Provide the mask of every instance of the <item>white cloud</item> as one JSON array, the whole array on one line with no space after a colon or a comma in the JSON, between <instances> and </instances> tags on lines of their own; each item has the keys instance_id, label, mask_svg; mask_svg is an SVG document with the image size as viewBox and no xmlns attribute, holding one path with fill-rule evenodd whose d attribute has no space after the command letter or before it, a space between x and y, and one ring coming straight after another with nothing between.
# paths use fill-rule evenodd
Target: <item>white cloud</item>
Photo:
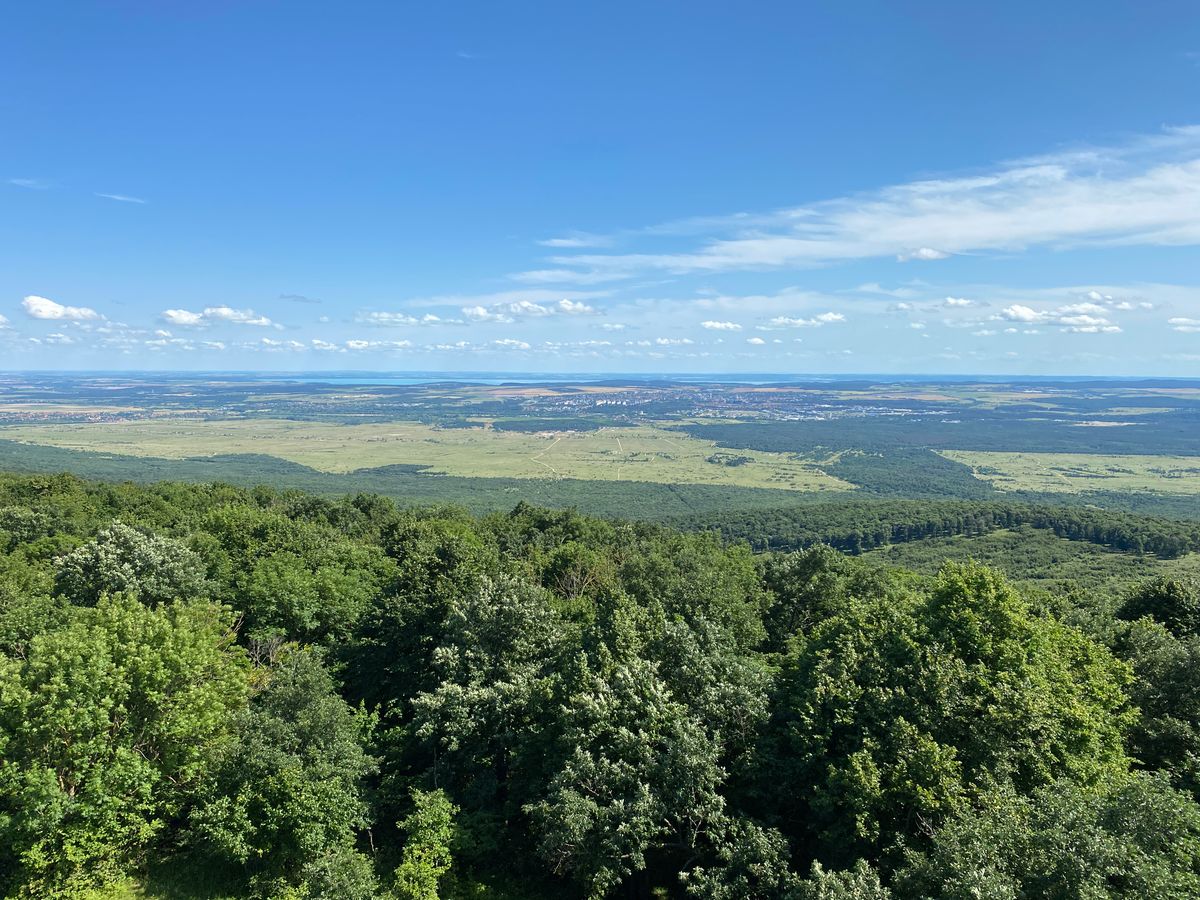
<instances>
[{"instance_id":1,"label":"white cloud","mask_svg":"<svg viewBox=\"0 0 1200 900\"><path fill-rule=\"evenodd\" d=\"M487 306L479 305L463 307L461 312L469 320L477 322L511 323L518 318L539 318L557 315L593 315L597 313L597 309L582 301L569 298L562 298L552 303L541 303L526 299L521 299L503 302Z\"/></svg>"},{"instance_id":2,"label":"white cloud","mask_svg":"<svg viewBox=\"0 0 1200 900\"><path fill-rule=\"evenodd\" d=\"M922 247L917 249L900 253L897 256L897 260L901 262L916 261L934 261L948 258L951 254L943 251L928 247Z\"/></svg>"},{"instance_id":3,"label":"white cloud","mask_svg":"<svg viewBox=\"0 0 1200 900\"><path fill-rule=\"evenodd\" d=\"M345 341L344 345L347 350L354 351L368 351L397 350L412 348L412 343L406 340L396 341L377 341L358 339L352 339Z\"/></svg>"},{"instance_id":4,"label":"white cloud","mask_svg":"<svg viewBox=\"0 0 1200 900\"><path fill-rule=\"evenodd\" d=\"M1019 304L1014 304L1002 310L1000 314L1001 318L1012 321L1029 322L1036 322L1042 320L1043 314L1027 306Z\"/></svg>"},{"instance_id":5,"label":"white cloud","mask_svg":"<svg viewBox=\"0 0 1200 900\"><path fill-rule=\"evenodd\" d=\"M747 343L753 345L760 346L758 345L763 345L767 342L765 340L759 337L752 337L747 339Z\"/></svg>"},{"instance_id":6,"label":"white cloud","mask_svg":"<svg viewBox=\"0 0 1200 900\"><path fill-rule=\"evenodd\" d=\"M0 328L5 328L9 326L9 321L4 315L0 314Z\"/></svg>"},{"instance_id":7,"label":"white cloud","mask_svg":"<svg viewBox=\"0 0 1200 900\"><path fill-rule=\"evenodd\" d=\"M975 305L974 301L965 298L947 297L945 300L943 305L949 308L967 308Z\"/></svg>"},{"instance_id":8,"label":"white cloud","mask_svg":"<svg viewBox=\"0 0 1200 900\"><path fill-rule=\"evenodd\" d=\"M1168 320L1174 331L1185 333L1200 333L1200 319L1185 317L1174 317Z\"/></svg>"},{"instance_id":9,"label":"white cloud","mask_svg":"<svg viewBox=\"0 0 1200 900\"><path fill-rule=\"evenodd\" d=\"M265 327L273 324L269 318L255 313L252 309L240 310L223 305L221 306L205 308L202 314L206 319L229 322L230 323Z\"/></svg>"},{"instance_id":10,"label":"white cloud","mask_svg":"<svg viewBox=\"0 0 1200 900\"><path fill-rule=\"evenodd\" d=\"M199 327L216 322L263 327L271 327L274 323L270 319L250 309L241 310L222 305L223 306L207 307L199 313L184 309L170 309L162 311L161 316L164 321L180 327Z\"/></svg>"},{"instance_id":11,"label":"white cloud","mask_svg":"<svg viewBox=\"0 0 1200 900\"><path fill-rule=\"evenodd\" d=\"M58 303L50 299L34 295L24 297L22 305L27 314L36 319L47 320L92 321L102 319L101 315L91 308L69 306Z\"/></svg>"},{"instance_id":12,"label":"white cloud","mask_svg":"<svg viewBox=\"0 0 1200 900\"><path fill-rule=\"evenodd\" d=\"M558 301L557 306L557 312L568 315L591 315L596 313L595 308L583 302L565 298Z\"/></svg>"},{"instance_id":13,"label":"white cloud","mask_svg":"<svg viewBox=\"0 0 1200 900\"><path fill-rule=\"evenodd\" d=\"M768 324L772 327L820 327L827 324L840 323L845 321L845 315L831 311L822 313L810 318L802 318L781 316L771 319Z\"/></svg>"},{"instance_id":14,"label":"white cloud","mask_svg":"<svg viewBox=\"0 0 1200 900\"><path fill-rule=\"evenodd\" d=\"M999 315L991 318L997 320L1012 321L1027 324L1057 324L1063 332L1084 334L1119 333L1122 329L1104 315L1097 315L1106 312L1103 306L1090 302L1063 305L1051 310L1037 310L1022 304L1013 304L1003 309ZM1035 331L1026 331L1026 333L1038 333Z\"/></svg>"},{"instance_id":15,"label":"white cloud","mask_svg":"<svg viewBox=\"0 0 1200 900\"><path fill-rule=\"evenodd\" d=\"M742 330L742 326L736 323L727 321L721 321L709 320L701 323L701 327L709 330L726 331L738 331Z\"/></svg>"},{"instance_id":16,"label":"white cloud","mask_svg":"<svg viewBox=\"0 0 1200 900\"><path fill-rule=\"evenodd\" d=\"M186 327L193 327L202 325L204 320L201 314L183 309L169 309L162 312L161 317L166 321L174 325Z\"/></svg>"}]
</instances>

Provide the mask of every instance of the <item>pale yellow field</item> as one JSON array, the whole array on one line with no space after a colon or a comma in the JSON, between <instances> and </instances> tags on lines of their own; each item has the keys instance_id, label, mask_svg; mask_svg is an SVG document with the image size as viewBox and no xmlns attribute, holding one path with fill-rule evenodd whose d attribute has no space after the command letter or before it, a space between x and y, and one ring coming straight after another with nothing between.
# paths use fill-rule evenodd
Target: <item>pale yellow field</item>
<instances>
[{"instance_id":1,"label":"pale yellow field","mask_svg":"<svg viewBox=\"0 0 1200 900\"><path fill-rule=\"evenodd\" d=\"M718 448L711 442L649 426L584 432L518 433L479 428L445 429L409 422L351 425L281 420L230 420L212 421L175 419L168 421L35 425L3 428L0 435L6 439L86 451L174 459L222 454L265 454L333 473L398 464L425 465L433 472L462 476L529 478L561 478L728 485L802 491L854 489L852 485L824 473L811 462L782 453ZM732 467L707 461L712 455L749 457L750 462Z\"/></svg>"},{"instance_id":2,"label":"pale yellow field","mask_svg":"<svg viewBox=\"0 0 1200 900\"><path fill-rule=\"evenodd\" d=\"M1093 490L1200 494L1200 456L1093 455L1089 454L958 451L941 451L943 456L972 467L978 477L991 481L998 489L1058 492L1077 492Z\"/></svg>"}]
</instances>

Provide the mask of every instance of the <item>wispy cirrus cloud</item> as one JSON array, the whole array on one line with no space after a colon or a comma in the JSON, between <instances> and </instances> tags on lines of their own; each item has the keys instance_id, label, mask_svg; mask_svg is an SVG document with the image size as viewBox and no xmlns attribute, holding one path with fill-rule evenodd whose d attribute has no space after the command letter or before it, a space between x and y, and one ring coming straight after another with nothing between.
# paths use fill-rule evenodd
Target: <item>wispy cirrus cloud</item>
<instances>
[{"instance_id":1,"label":"wispy cirrus cloud","mask_svg":"<svg viewBox=\"0 0 1200 900\"><path fill-rule=\"evenodd\" d=\"M609 246L614 240L609 236L592 234L583 232L573 232L567 235L539 240L536 242L542 246L554 248L589 248Z\"/></svg>"},{"instance_id":2,"label":"wispy cirrus cloud","mask_svg":"<svg viewBox=\"0 0 1200 900\"><path fill-rule=\"evenodd\" d=\"M552 269L537 269L513 273L508 276L510 280L522 283L533 284L570 284L581 285L598 284L620 280L625 277L623 274L603 271L583 271L566 268L556 268Z\"/></svg>"},{"instance_id":3,"label":"wispy cirrus cloud","mask_svg":"<svg viewBox=\"0 0 1200 900\"><path fill-rule=\"evenodd\" d=\"M95 192L94 196L101 198L124 203L143 205L147 203L145 199L123 194L99 192Z\"/></svg>"},{"instance_id":4,"label":"wispy cirrus cloud","mask_svg":"<svg viewBox=\"0 0 1200 900\"><path fill-rule=\"evenodd\" d=\"M634 243L652 234L696 234L704 239L700 245L672 252L582 253L550 257L554 274L572 268L587 278L640 276L659 271L676 274L809 267L860 259L893 257L903 261L935 261L963 253L1013 251L1038 246L1068 247L1089 244L1163 245L1182 246L1200 244L1200 126L1189 126L1135 139L1121 145L1064 152L1005 163L983 173L913 181L869 192L766 213L688 220L685 228L666 226L621 233L624 241Z\"/></svg>"},{"instance_id":5,"label":"wispy cirrus cloud","mask_svg":"<svg viewBox=\"0 0 1200 900\"><path fill-rule=\"evenodd\" d=\"M51 187L51 183L43 179L34 178L14 177L6 180L6 184L30 190L46 190Z\"/></svg>"}]
</instances>

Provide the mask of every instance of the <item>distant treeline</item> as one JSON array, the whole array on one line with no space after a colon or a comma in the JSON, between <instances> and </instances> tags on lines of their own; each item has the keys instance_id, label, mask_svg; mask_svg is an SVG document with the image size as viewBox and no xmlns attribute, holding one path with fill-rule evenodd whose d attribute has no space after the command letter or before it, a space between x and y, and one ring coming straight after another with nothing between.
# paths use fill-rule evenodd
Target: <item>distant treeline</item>
<instances>
[{"instance_id":1,"label":"distant treeline","mask_svg":"<svg viewBox=\"0 0 1200 900\"><path fill-rule=\"evenodd\" d=\"M806 453L852 447L890 453L907 448L976 451L1096 453L1109 454L1195 455L1200 418L1195 410L1175 410L1169 413L1136 416L1137 425L1104 428L1082 427L1075 421L1023 418L1017 414L956 412L951 417L882 415L786 422L679 425L679 430L726 447L781 452Z\"/></svg>"},{"instance_id":2,"label":"distant treeline","mask_svg":"<svg viewBox=\"0 0 1200 900\"><path fill-rule=\"evenodd\" d=\"M811 506L732 512L720 516L698 515L675 520L682 528L718 530L726 540L746 541L756 550L797 550L823 543L845 552L859 553L894 544L960 535L977 536L997 530L1025 526L1050 530L1063 539L1089 542L1122 551L1149 553L1169 559L1200 549L1200 523L1080 507L1058 507L989 501L878 501L817 504Z\"/></svg>"}]
</instances>

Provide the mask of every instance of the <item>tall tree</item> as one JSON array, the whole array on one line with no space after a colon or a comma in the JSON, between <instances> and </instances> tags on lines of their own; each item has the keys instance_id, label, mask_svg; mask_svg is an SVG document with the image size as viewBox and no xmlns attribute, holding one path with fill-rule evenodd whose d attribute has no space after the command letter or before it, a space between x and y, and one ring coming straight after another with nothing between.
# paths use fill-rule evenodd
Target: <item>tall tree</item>
<instances>
[{"instance_id":1,"label":"tall tree","mask_svg":"<svg viewBox=\"0 0 1200 900\"><path fill-rule=\"evenodd\" d=\"M0 657L0 856L10 892L33 897L70 896L84 888L115 879L138 863L154 839L184 812L193 794L211 777L213 767L236 739L229 723L245 705L248 689L245 655L234 645L229 619L220 609L201 602L162 604L152 610L132 598L101 599L95 607L74 609L65 623L32 638L23 658Z\"/></svg>"}]
</instances>

